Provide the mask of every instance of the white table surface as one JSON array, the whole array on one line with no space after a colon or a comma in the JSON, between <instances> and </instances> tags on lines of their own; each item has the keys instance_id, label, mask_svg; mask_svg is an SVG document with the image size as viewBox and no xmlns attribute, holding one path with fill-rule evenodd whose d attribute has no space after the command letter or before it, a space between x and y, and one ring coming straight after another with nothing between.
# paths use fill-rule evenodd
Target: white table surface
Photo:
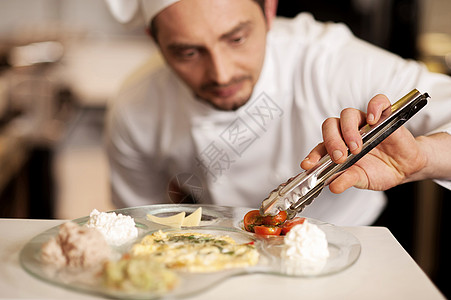
<instances>
[{"instance_id":1,"label":"white table surface","mask_svg":"<svg viewBox=\"0 0 451 300\"><path fill-rule=\"evenodd\" d=\"M347 269L337 274L318 278L292 278L261 274L241 276L230 278L206 291L188 299L279 299L283 297L287 299L401 299L446 299L397 241L387 228L377 227L344 227L343 229L353 234L360 240L362 247L362 252L356 263ZM64 222L63 220L0 219L0 299L100 299L91 295L81 294L48 284L33 277L22 269L19 262L19 253L22 248L31 238L45 230Z\"/></svg>"}]
</instances>

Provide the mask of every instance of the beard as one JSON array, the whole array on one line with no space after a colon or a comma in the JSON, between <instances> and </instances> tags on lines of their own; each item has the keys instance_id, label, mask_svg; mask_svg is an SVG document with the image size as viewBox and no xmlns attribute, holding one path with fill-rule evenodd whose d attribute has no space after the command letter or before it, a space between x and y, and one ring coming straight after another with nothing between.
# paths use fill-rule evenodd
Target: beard
<instances>
[{"instance_id":1,"label":"beard","mask_svg":"<svg viewBox=\"0 0 451 300\"><path fill-rule=\"evenodd\" d=\"M239 90L230 98L221 96L219 91L222 89L233 88L234 86L243 84L243 86L248 82L252 83L252 77L247 75L243 76L235 77L225 84L220 84L216 82L212 81L204 84L200 87L201 94L206 95L214 95L209 97L200 95L197 94L198 98L214 107L216 109L223 111L235 111L247 103L250 98L252 94L253 86L249 92L244 91L243 87ZM224 101L217 101L217 99L222 100Z\"/></svg>"}]
</instances>

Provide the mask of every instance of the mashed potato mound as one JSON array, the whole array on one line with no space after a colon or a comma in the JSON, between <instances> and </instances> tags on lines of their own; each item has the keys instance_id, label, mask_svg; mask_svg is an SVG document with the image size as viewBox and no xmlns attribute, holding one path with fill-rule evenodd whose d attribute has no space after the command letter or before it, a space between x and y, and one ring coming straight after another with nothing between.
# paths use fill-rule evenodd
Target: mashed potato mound
<instances>
[{"instance_id":1,"label":"mashed potato mound","mask_svg":"<svg viewBox=\"0 0 451 300\"><path fill-rule=\"evenodd\" d=\"M57 236L53 237L42 246L41 253L41 258L43 262L54 265L58 267L79 267L86 268L101 264L107 260L108 260L111 255L111 249L100 232L93 228L87 228L79 225L73 222L67 222L61 225Z\"/></svg>"}]
</instances>

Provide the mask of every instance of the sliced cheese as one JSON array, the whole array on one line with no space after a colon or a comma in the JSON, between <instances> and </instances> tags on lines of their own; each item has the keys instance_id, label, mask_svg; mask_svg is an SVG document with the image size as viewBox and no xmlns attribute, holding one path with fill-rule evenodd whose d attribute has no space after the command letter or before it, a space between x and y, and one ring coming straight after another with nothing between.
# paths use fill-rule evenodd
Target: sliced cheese
<instances>
[{"instance_id":1,"label":"sliced cheese","mask_svg":"<svg viewBox=\"0 0 451 300\"><path fill-rule=\"evenodd\" d=\"M183 226L189 227L194 226L199 226L201 220L202 214L202 207L200 207L197 209L192 213L188 216L184 218L182 225Z\"/></svg>"},{"instance_id":2,"label":"sliced cheese","mask_svg":"<svg viewBox=\"0 0 451 300\"><path fill-rule=\"evenodd\" d=\"M160 224L176 228L181 228L183 222L185 218L185 212L180 212L178 214L166 217L159 217L149 214L147 214L147 218L151 221Z\"/></svg>"}]
</instances>

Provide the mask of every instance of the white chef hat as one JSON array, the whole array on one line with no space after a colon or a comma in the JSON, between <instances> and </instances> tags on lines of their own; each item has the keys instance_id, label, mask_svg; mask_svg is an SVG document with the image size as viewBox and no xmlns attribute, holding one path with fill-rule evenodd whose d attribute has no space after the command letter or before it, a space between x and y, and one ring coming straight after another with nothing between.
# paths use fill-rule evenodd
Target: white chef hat
<instances>
[{"instance_id":1,"label":"white chef hat","mask_svg":"<svg viewBox=\"0 0 451 300\"><path fill-rule=\"evenodd\" d=\"M167 7L175 3L181 1L179 0L142 0L141 2L143 14L146 24L150 24L150 22L156 15Z\"/></svg>"},{"instance_id":2,"label":"white chef hat","mask_svg":"<svg viewBox=\"0 0 451 300\"><path fill-rule=\"evenodd\" d=\"M125 24L133 22L135 19L140 17L143 18L146 26L150 25L150 21L160 12L167 7L181 0L105 0L110 11L115 19L121 23Z\"/></svg>"}]
</instances>

